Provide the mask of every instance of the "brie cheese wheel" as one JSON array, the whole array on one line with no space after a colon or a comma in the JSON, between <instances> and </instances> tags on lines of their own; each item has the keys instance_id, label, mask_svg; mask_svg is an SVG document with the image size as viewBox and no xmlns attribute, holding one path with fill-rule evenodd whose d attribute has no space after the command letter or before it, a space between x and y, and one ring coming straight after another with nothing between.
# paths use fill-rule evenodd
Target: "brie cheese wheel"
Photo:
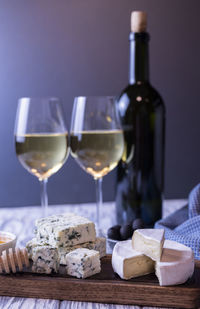
<instances>
[{"instance_id":1,"label":"brie cheese wheel","mask_svg":"<svg viewBox=\"0 0 200 309\"><path fill-rule=\"evenodd\" d=\"M165 240L163 250L161 261L157 261L155 266L156 274L158 278L160 286L176 285L184 283L191 277L194 271L194 257L192 249L184 245L174 241L169 240Z\"/></svg>"},{"instance_id":2,"label":"brie cheese wheel","mask_svg":"<svg viewBox=\"0 0 200 309\"><path fill-rule=\"evenodd\" d=\"M138 229L133 233L132 242L132 248L146 255L155 261L160 261L161 255L162 255L162 251L164 240L164 229Z\"/></svg>"},{"instance_id":3,"label":"brie cheese wheel","mask_svg":"<svg viewBox=\"0 0 200 309\"><path fill-rule=\"evenodd\" d=\"M131 240L126 240L128 241L121 241L117 243L116 244L113 250L112 257L112 265L114 272L115 272L123 279L129 279L147 274L154 272L154 261L153 261L148 257L137 251L133 249L131 244Z\"/></svg>"}]
</instances>

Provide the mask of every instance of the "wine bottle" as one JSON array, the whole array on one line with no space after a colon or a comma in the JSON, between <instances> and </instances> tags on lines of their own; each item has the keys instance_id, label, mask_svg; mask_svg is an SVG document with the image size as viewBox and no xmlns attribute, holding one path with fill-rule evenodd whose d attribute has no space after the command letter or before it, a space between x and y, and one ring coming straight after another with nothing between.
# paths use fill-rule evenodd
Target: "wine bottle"
<instances>
[{"instance_id":1,"label":"wine bottle","mask_svg":"<svg viewBox=\"0 0 200 309\"><path fill-rule=\"evenodd\" d=\"M149 64L148 49L149 35L146 31L147 18L145 12L141 12L133 11L131 17L131 32L129 37L130 43L130 60L129 85L123 90L116 103L121 120L124 133L125 145L124 153L122 159L119 163L117 169L116 203L117 223L122 224L132 221L137 218L141 219L146 227L152 227L157 220L161 217L162 211L163 186L164 166L164 150L165 128L165 107L162 99L158 92L152 87L149 81Z\"/></svg>"}]
</instances>

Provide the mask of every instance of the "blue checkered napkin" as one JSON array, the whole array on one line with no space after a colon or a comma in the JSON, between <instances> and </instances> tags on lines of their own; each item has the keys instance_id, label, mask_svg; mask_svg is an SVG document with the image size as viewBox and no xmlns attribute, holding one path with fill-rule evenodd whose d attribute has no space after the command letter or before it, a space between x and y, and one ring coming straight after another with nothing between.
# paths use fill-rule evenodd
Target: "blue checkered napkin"
<instances>
[{"instance_id":1,"label":"blue checkered napkin","mask_svg":"<svg viewBox=\"0 0 200 309\"><path fill-rule=\"evenodd\" d=\"M200 184L198 184L191 192L189 196L189 200L187 205L167 217L156 222L155 228L165 228L165 238L179 242L185 245L190 247L193 251L196 259L200 259Z\"/></svg>"}]
</instances>

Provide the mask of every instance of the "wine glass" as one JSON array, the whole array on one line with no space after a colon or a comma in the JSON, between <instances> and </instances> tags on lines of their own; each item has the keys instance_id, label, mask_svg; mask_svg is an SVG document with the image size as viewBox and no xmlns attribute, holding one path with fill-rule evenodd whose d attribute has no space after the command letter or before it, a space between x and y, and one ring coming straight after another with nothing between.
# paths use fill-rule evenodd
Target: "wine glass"
<instances>
[{"instance_id":1,"label":"wine glass","mask_svg":"<svg viewBox=\"0 0 200 309\"><path fill-rule=\"evenodd\" d=\"M68 156L68 134L65 123L63 113L61 102L56 98L20 98L18 104L15 125L15 141L16 153L19 160L23 167L38 178L41 184L41 203L43 216L48 216L48 205L47 184L48 178L62 167Z\"/></svg>"},{"instance_id":2,"label":"wine glass","mask_svg":"<svg viewBox=\"0 0 200 309\"><path fill-rule=\"evenodd\" d=\"M97 231L99 235L103 234L100 224L99 212L102 204L102 177L107 174L116 167L123 154L124 146L124 140L118 115L113 97L103 96L97 96L95 97L76 97L74 101L71 124L70 139L70 146L72 155L80 166L88 173L93 176L96 183L96 221Z\"/></svg>"}]
</instances>

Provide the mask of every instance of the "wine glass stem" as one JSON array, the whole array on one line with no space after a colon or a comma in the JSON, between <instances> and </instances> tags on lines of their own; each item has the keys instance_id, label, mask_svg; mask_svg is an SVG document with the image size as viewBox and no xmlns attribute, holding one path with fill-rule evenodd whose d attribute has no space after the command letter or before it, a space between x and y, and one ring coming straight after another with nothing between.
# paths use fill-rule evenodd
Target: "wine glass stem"
<instances>
[{"instance_id":1,"label":"wine glass stem","mask_svg":"<svg viewBox=\"0 0 200 309\"><path fill-rule=\"evenodd\" d=\"M41 183L41 200L42 212L42 216L44 217L48 216L48 200L47 189L47 185L48 179L46 179L48 178L44 179L40 181Z\"/></svg>"},{"instance_id":2,"label":"wine glass stem","mask_svg":"<svg viewBox=\"0 0 200 309\"><path fill-rule=\"evenodd\" d=\"M102 178L97 178L96 180L95 178L96 188L96 220L97 228L100 232L100 210L102 206L103 199L102 198Z\"/></svg>"}]
</instances>

